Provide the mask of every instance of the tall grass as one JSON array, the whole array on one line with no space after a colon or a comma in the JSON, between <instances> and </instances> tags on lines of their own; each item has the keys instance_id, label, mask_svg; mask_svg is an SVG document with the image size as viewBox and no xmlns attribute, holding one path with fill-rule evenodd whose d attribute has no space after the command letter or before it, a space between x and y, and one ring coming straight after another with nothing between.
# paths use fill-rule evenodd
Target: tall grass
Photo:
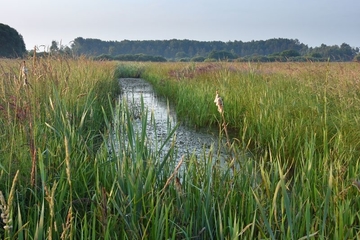
<instances>
[{"instance_id":1,"label":"tall grass","mask_svg":"<svg viewBox=\"0 0 360 240\"><path fill-rule=\"evenodd\" d=\"M356 65L337 63L317 64L309 63L257 64L223 63L201 64L178 63L144 64L122 63L118 67L113 63L51 58L27 60L29 85L24 85L19 77L20 61L1 61L0 106L0 159L0 192L0 202L3 213L0 234L3 239L265 239L310 239L314 238L357 239L359 226L358 188L351 185L359 173L358 89L357 84L358 69ZM145 107L141 106L141 128L133 122L133 112L125 102L114 104L119 87L115 76L130 77L141 76L152 82L157 90L175 103L180 117L187 118L189 125L199 127L211 124L216 125L226 122L231 142L232 159L239 167L224 167L217 152L213 149L199 157L194 155L178 156L174 145L162 154L162 145L173 142L175 129L169 130L169 137L150 148L146 125L151 123ZM219 114L213 101L216 89L224 99L224 120ZM243 152L252 152L251 157L246 157Z\"/></svg>"},{"instance_id":2,"label":"tall grass","mask_svg":"<svg viewBox=\"0 0 360 240\"><path fill-rule=\"evenodd\" d=\"M183 64L175 63L171 65L154 64L146 66L143 77L151 81L160 92L176 103L178 115L188 118L194 127L219 124L217 109L212 103L213 94L218 89L224 99L225 118L231 133L240 146L249 149L254 155L254 161L259 164L258 170L262 180L259 188L252 188L248 193L253 193L259 214L257 219L264 228L266 236L276 238L298 238L306 236L315 236L323 238L327 236L340 236L349 230L347 238L355 238L358 225L358 204L353 205L358 193L351 186L351 182L358 178L359 150L359 133L357 121L359 117L358 78L359 72L358 65L354 63L308 63L256 64L228 63L204 64ZM348 222L344 224L344 216L339 213L339 209L346 209ZM336 221L341 218L341 231Z\"/></svg>"},{"instance_id":3,"label":"tall grass","mask_svg":"<svg viewBox=\"0 0 360 240\"><path fill-rule=\"evenodd\" d=\"M1 151L0 188L5 196L9 196L9 191L15 172L19 171L18 187L14 198L14 219L13 230L6 232L0 231L1 235L12 239L34 237L41 239L47 231L50 236L58 236L67 229L66 224L71 225L71 217L67 223L65 212L69 216L73 215L73 203L83 199L88 199L88 186L91 182L85 181L79 185L79 180L89 179L85 173L90 170L86 167L93 166L93 161L102 143L102 136L106 131L103 114L110 115L109 96L112 100L119 91L117 82L114 76L114 65L107 63L96 63L83 59L73 60L61 58L47 58L43 59L27 59L28 74L27 79L28 84L24 84L20 70L20 62L5 60L1 62L2 74L0 88ZM50 216L45 212L49 207Z\"/></svg>"}]
</instances>

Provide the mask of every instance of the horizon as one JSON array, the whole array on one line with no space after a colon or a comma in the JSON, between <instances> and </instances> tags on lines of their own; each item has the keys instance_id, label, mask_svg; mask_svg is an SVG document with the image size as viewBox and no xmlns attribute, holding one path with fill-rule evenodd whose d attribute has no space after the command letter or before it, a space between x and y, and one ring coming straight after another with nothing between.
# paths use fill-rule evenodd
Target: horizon
<instances>
[{"instance_id":1,"label":"horizon","mask_svg":"<svg viewBox=\"0 0 360 240\"><path fill-rule=\"evenodd\" d=\"M130 2L123 0L105 0L101 2L89 2L82 0L63 0L60 5L57 1L45 4L40 0L29 1L21 0L10 1L0 0L5 10L0 18L1 22L17 30L23 37L27 50L32 50L36 46L50 47L52 41L60 42L64 46L70 46L71 41L78 37L97 39L104 41L118 41L129 40L133 41L160 40L169 40L174 39L181 40L234 42L238 41L247 42L281 38L298 40L309 47L317 47L323 44L329 46L347 44L354 48L360 47L360 32L356 30L360 24L360 20L357 16L360 8L360 0L346 0L339 2L323 0L314 1L306 0L299 2L291 2L284 0L275 0L270 2L265 0L245 0L240 2L232 0L217 1L213 0L185 0L181 2L161 0L135 0Z\"/></svg>"},{"instance_id":2,"label":"horizon","mask_svg":"<svg viewBox=\"0 0 360 240\"><path fill-rule=\"evenodd\" d=\"M99 40L105 42L112 42L133 41L169 41L174 40L183 41L188 40L188 41L209 42L221 42L225 43L230 42L234 42L236 41L246 43L254 41L254 42L259 41L265 41L273 39L281 39L298 40L300 44L304 44L305 45L309 48L314 48L319 47L322 45L316 46L309 46L305 43L301 42L299 39L291 38L284 38L278 37L280 38L275 38L263 39L246 41L238 40L229 41L213 40L204 40L184 39L178 39L174 38L170 39L150 39L140 40L132 39L112 40L105 40L97 38L91 38L77 37L73 39L73 40L68 43L70 44L64 44L60 41L52 40L57 42L58 46L67 47L65 46L71 47L71 43L77 38L90 39ZM339 47L344 43L349 45L351 47L355 49L356 48L360 48L360 47L356 46L352 46L349 44L345 42L338 44L328 45L324 43L326 46L339 46ZM37 46L38 50L44 47L46 48L46 52L47 50L48 52L51 45L51 41L48 45L43 45ZM34 48L30 49L25 49L28 51L34 50L32 49Z\"/></svg>"}]
</instances>

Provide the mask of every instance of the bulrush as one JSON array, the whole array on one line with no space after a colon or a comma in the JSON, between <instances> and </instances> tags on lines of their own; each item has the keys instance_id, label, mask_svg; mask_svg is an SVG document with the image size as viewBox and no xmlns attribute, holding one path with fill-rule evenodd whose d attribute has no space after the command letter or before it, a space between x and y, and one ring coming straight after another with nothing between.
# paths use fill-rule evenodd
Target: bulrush
<instances>
[{"instance_id":1,"label":"bulrush","mask_svg":"<svg viewBox=\"0 0 360 240\"><path fill-rule=\"evenodd\" d=\"M218 108L218 110L222 115L223 111L223 101L221 97L219 95L217 90L216 93L216 94L214 102Z\"/></svg>"},{"instance_id":2,"label":"bulrush","mask_svg":"<svg viewBox=\"0 0 360 240\"><path fill-rule=\"evenodd\" d=\"M21 77L23 81L24 86L25 85L28 85L28 80L27 78L28 70L26 66L26 62L24 61L23 61L20 72L21 72Z\"/></svg>"},{"instance_id":3,"label":"bulrush","mask_svg":"<svg viewBox=\"0 0 360 240\"><path fill-rule=\"evenodd\" d=\"M221 114L222 120L222 124L220 124L220 133L222 130L221 126L225 132L227 141L227 145L230 147L231 146L230 141L227 130L227 125L225 120L224 111L224 106L222 98L219 95L218 90L216 90L216 95L214 101L214 102L218 108L219 113Z\"/></svg>"}]
</instances>

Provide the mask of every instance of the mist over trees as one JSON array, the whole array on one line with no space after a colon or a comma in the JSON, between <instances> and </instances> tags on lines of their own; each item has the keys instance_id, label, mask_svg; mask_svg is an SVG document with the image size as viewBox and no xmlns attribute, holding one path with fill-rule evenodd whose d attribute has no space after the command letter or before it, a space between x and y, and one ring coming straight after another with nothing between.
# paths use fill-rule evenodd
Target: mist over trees
<instances>
[{"instance_id":1,"label":"mist over trees","mask_svg":"<svg viewBox=\"0 0 360 240\"><path fill-rule=\"evenodd\" d=\"M25 44L22 36L13 28L7 25L0 23L0 57L11 58L22 57L26 52Z\"/></svg>"},{"instance_id":2,"label":"mist over trees","mask_svg":"<svg viewBox=\"0 0 360 240\"><path fill-rule=\"evenodd\" d=\"M296 39L289 39L281 38L246 42L238 41L220 42L222 41L210 41L180 40L175 39L167 40L142 40L104 41L97 39L86 39L78 36L71 45L71 49L74 55L78 56L83 55L106 59L132 59L131 55L138 55L156 57L162 61L165 59L175 61L189 61L214 60L261 61L305 61L309 60L318 61L352 61L359 52L359 48L353 48L344 42L341 46L328 46L324 44L318 47L312 48L300 42Z\"/></svg>"}]
</instances>

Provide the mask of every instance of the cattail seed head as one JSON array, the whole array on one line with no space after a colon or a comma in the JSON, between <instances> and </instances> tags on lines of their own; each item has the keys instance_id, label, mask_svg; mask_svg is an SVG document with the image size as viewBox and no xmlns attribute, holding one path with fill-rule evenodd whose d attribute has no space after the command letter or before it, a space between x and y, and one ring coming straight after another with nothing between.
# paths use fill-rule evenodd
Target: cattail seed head
<instances>
[{"instance_id":1,"label":"cattail seed head","mask_svg":"<svg viewBox=\"0 0 360 240\"><path fill-rule=\"evenodd\" d=\"M219 113L223 114L221 113L223 113L223 101L221 97L219 96L218 91L216 91L216 95L214 101L214 102L218 108Z\"/></svg>"}]
</instances>

